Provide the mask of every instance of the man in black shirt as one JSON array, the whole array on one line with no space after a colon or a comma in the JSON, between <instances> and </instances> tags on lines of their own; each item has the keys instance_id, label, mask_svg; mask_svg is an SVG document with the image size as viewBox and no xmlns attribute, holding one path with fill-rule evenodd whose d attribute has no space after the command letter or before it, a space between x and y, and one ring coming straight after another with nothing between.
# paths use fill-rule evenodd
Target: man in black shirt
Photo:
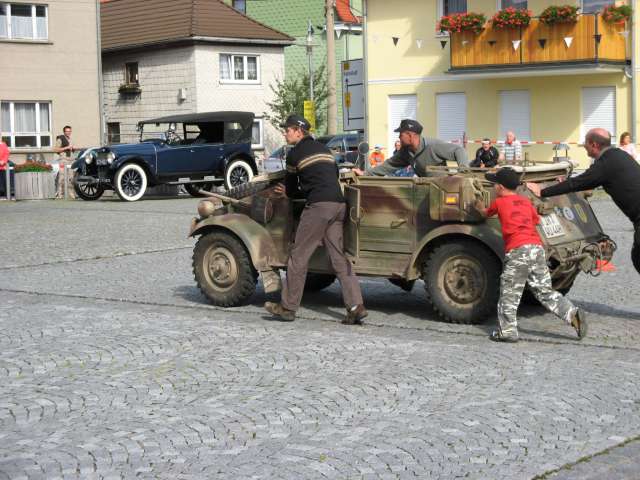
<instances>
[{"instance_id":1,"label":"man in black shirt","mask_svg":"<svg viewBox=\"0 0 640 480\"><path fill-rule=\"evenodd\" d=\"M482 141L481 146L476 152L475 160L470 163L470 167L475 168L491 168L496 166L498 162L499 154L498 150L493 146L491 144L491 140L488 138L484 138Z\"/></svg>"},{"instance_id":2,"label":"man in black shirt","mask_svg":"<svg viewBox=\"0 0 640 480\"><path fill-rule=\"evenodd\" d=\"M339 184L338 168L331 152L326 146L309 136L310 125L304 118L297 115L290 115L282 126L285 130L285 139L289 145L294 145L287 156L285 184L276 187L276 192L292 198L303 198L307 201L296 232L296 237L287 262L287 274L283 285L281 303L265 302L265 309L282 320L293 321L303 295L309 260L319 245L324 245L336 275L340 282L347 313L342 323L347 324L361 324L367 313L364 307L358 280L343 250L343 227L346 211L346 203Z\"/></svg>"},{"instance_id":3,"label":"man in black shirt","mask_svg":"<svg viewBox=\"0 0 640 480\"><path fill-rule=\"evenodd\" d=\"M590 130L586 135L584 146L588 154L594 161L590 168L580 175L541 190L538 184L528 183L527 185L532 192L538 196L546 197L558 195L570 192L588 190L601 186L610 195L614 202L631 221L634 225L635 233L631 256L635 268L640 274L640 166L629 154L622 150L611 146L611 137L608 131L600 128Z\"/></svg>"}]
</instances>

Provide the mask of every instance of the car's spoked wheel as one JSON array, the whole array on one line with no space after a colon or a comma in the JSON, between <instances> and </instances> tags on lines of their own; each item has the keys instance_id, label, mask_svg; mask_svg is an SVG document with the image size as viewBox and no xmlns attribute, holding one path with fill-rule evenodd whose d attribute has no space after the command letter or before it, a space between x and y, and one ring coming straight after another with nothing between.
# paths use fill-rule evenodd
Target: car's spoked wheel
<instances>
[{"instance_id":1,"label":"car's spoked wheel","mask_svg":"<svg viewBox=\"0 0 640 480\"><path fill-rule=\"evenodd\" d=\"M499 291L500 263L494 254L482 245L471 241L460 240L438 246L430 255L426 263L423 273L427 297L441 317L448 321L455 323L478 323L485 319L496 307Z\"/></svg>"},{"instance_id":2,"label":"car's spoked wheel","mask_svg":"<svg viewBox=\"0 0 640 480\"><path fill-rule=\"evenodd\" d=\"M75 177L73 184L76 195L80 198L87 201L91 201L99 199L103 194L105 188L96 183L77 183Z\"/></svg>"},{"instance_id":3,"label":"car's spoked wheel","mask_svg":"<svg viewBox=\"0 0 640 480\"><path fill-rule=\"evenodd\" d=\"M231 161L227 166L225 173L224 183L227 190L251 181L254 175L252 167L247 161L239 159Z\"/></svg>"},{"instance_id":4,"label":"car's spoked wheel","mask_svg":"<svg viewBox=\"0 0 640 480\"><path fill-rule=\"evenodd\" d=\"M249 256L243 244L234 236L225 232L214 232L201 236L194 249L193 260L193 271L198 286L203 293L213 304L221 306L237 306L247 301L255 292L257 277Z\"/></svg>"},{"instance_id":5,"label":"car's spoked wheel","mask_svg":"<svg viewBox=\"0 0 640 480\"><path fill-rule=\"evenodd\" d=\"M126 201L135 201L141 198L145 193L147 185L147 175L143 168L136 164L132 164L130 163L123 166L117 171L115 185L116 191L120 198Z\"/></svg>"}]
</instances>

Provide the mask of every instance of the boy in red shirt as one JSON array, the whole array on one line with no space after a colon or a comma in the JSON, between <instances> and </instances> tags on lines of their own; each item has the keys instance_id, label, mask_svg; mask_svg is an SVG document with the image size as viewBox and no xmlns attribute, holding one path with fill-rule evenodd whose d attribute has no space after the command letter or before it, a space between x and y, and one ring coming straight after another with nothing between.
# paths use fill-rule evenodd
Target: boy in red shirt
<instances>
[{"instance_id":1,"label":"boy in red shirt","mask_svg":"<svg viewBox=\"0 0 640 480\"><path fill-rule=\"evenodd\" d=\"M518 342L517 311L526 282L539 302L557 316L575 328L579 339L585 338L587 331L587 324L584 312L576 307L567 299L553 289L544 249L536 227L540 220L538 214L529 199L519 195L515 191L521 182L518 173L510 168L501 168L495 173L486 173L486 179L495 183L496 199L486 211L481 202L476 202L476 208L486 217L498 215L501 225L505 248L504 269L501 277L500 296L498 307L499 330L491 333L490 340L502 342Z\"/></svg>"}]
</instances>

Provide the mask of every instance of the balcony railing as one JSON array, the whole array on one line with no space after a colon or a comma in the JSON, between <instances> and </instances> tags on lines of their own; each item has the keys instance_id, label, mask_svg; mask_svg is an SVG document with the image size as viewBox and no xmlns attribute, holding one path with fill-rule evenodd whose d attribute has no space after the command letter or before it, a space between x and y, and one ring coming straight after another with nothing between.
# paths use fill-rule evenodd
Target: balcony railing
<instances>
[{"instance_id":1,"label":"balcony railing","mask_svg":"<svg viewBox=\"0 0 640 480\"><path fill-rule=\"evenodd\" d=\"M451 72L491 68L511 68L541 66L559 66L577 64L626 64L628 35L624 33L626 27L605 23L599 14L584 14L578 16L578 22L574 24L560 24L547 26L534 17L528 27L521 29L512 29L494 30L489 24L479 35L471 32L452 33L450 38L451 44Z\"/></svg>"}]
</instances>

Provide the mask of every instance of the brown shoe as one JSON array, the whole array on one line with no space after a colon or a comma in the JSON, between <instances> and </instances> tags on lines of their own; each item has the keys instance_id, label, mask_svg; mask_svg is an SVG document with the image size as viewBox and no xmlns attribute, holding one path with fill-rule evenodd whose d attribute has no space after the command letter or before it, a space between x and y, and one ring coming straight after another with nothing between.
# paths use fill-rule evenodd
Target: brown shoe
<instances>
[{"instance_id":1,"label":"brown shoe","mask_svg":"<svg viewBox=\"0 0 640 480\"><path fill-rule=\"evenodd\" d=\"M295 311L289 310L283 307L280 303L270 302L265 302L264 307L268 312L284 321L290 322L295 320Z\"/></svg>"},{"instance_id":2,"label":"brown shoe","mask_svg":"<svg viewBox=\"0 0 640 480\"><path fill-rule=\"evenodd\" d=\"M342 324L351 325L362 325L362 320L367 317L368 313L364 306L361 304L347 310L347 313L345 317L342 321Z\"/></svg>"},{"instance_id":3,"label":"brown shoe","mask_svg":"<svg viewBox=\"0 0 640 480\"><path fill-rule=\"evenodd\" d=\"M586 319L586 315L584 311L578 308L575 312L572 319L571 324L576 331L579 340L582 340L587 334L588 328L588 324Z\"/></svg>"}]
</instances>

